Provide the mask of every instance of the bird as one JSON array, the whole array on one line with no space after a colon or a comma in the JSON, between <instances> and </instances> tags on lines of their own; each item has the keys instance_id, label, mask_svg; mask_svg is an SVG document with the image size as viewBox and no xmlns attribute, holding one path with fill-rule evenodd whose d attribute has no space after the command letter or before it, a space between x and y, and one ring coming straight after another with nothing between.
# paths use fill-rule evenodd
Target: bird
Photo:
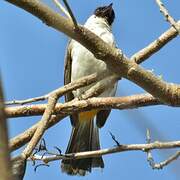
<instances>
[{"instance_id":1,"label":"bird","mask_svg":"<svg viewBox=\"0 0 180 180\"><path fill-rule=\"evenodd\" d=\"M74 153L87 151L98 150L100 149L99 132L99 128L103 127L110 113L110 110L90 110L88 111L82 112L70 115L70 118L72 126L72 130L69 142L66 150L66 154L70 153ZM96 58L90 51L74 40L70 40L68 44L65 58L64 79L64 83L65 85L78 79L91 74L103 71L108 69L108 68L105 62L101 60ZM106 6L101 6L95 9L94 13L87 20L84 25L85 29L86 28L98 36L105 42L114 47L116 47L114 36L112 32L112 25L114 21L115 17L115 13L113 9L113 4L112 3ZM92 171L92 168L104 168L104 163L102 157L98 157L79 159L63 159L61 163L61 170L69 175L77 175L84 176ZM88 85L90 86L80 88L65 95L65 101L67 102L72 100L77 97L79 97L86 91L94 85ZM112 82L109 86L100 96L103 97L111 97L115 96L116 91L117 87L117 82Z\"/></svg>"}]
</instances>

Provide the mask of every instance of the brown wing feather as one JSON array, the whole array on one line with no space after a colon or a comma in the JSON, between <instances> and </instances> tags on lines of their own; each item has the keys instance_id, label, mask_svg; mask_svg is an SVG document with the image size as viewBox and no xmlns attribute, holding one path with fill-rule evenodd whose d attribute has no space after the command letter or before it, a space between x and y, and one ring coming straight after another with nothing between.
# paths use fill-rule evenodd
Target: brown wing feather
<instances>
[{"instance_id":1,"label":"brown wing feather","mask_svg":"<svg viewBox=\"0 0 180 180\"><path fill-rule=\"evenodd\" d=\"M66 53L64 65L64 85L65 85L71 82L71 67L72 63L71 52L71 41L69 41L69 44L68 42ZM74 97L71 91L69 94L68 92L65 96L65 101L67 102L73 99Z\"/></svg>"},{"instance_id":2,"label":"brown wing feather","mask_svg":"<svg viewBox=\"0 0 180 180\"><path fill-rule=\"evenodd\" d=\"M72 60L71 56L72 44L72 40L70 40L67 46L66 56L65 57L64 72L64 85L65 85L71 82L71 72ZM66 94L65 97L65 102L72 101L70 100L74 99L74 96L72 92L70 92ZM70 116L71 122L72 125L75 126L75 121L76 123L78 119L78 115L76 114L74 114Z\"/></svg>"}]
</instances>

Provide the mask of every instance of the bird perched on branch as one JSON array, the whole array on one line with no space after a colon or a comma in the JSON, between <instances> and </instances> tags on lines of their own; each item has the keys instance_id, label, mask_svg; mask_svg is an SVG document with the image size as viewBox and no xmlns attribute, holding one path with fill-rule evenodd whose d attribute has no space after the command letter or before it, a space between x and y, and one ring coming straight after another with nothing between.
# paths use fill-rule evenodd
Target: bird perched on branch
<instances>
[{"instance_id":1,"label":"bird perched on branch","mask_svg":"<svg viewBox=\"0 0 180 180\"><path fill-rule=\"evenodd\" d=\"M67 153L72 153L88 151L96 150L100 149L99 135L98 128L101 128L105 123L110 113L110 110L91 110L89 111L83 112L76 114L71 115L72 132L66 152ZM65 62L64 83L67 84L78 79L91 74L105 70L108 72L107 65L102 60L96 59L92 53L76 41L75 40L71 40L68 46L67 51ZM103 40L110 45L115 47L115 42L111 27L115 17L115 14L111 4L107 6L99 7L95 10L93 15L89 17L84 26L98 36ZM104 165L102 157L92 157L94 158L76 159L70 159L62 160L62 166L61 164L62 171L70 175L80 175L82 176L86 175L86 172L91 172L92 167L99 167L103 169ZM83 93L94 85L94 84L78 89L77 90L67 94L65 98L66 102L78 97ZM100 96L105 97L115 96L116 89L117 85L117 81L112 81L106 89ZM96 116L96 121L94 120Z\"/></svg>"}]
</instances>

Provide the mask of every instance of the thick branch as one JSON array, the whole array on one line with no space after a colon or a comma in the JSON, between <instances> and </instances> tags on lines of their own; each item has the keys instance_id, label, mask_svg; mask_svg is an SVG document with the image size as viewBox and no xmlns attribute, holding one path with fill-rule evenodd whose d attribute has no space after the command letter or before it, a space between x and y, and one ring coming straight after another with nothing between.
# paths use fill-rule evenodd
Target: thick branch
<instances>
[{"instance_id":1,"label":"thick branch","mask_svg":"<svg viewBox=\"0 0 180 180\"><path fill-rule=\"evenodd\" d=\"M145 70L132 61L128 61L129 59L122 54L119 50L112 47L107 44L101 39L95 35L91 32L81 26L75 29L72 22L56 13L48 7L38 1L32 0L5 0L20 7L26 10L36 16L48 25L62 32L81 43L82 45L88 49L94 54L96 58L100 59L106 62L111 71L116 73L126 78L135 83L157 98L161 101L167 104L174 105L180 105L180 86L175 84L174 85L165 82L160 79L153 74Z\"/></svg>"},{"instance_id":2,"label":"thick branch","mask_svg":"<svg viewBox=\"0 0 180 180\"><path fill-rule=\"evenodd\" d=\"M1 78L0 81L0 173L1 171L0 175L2 180L10 180L12 176L11 171L10 157L8 143L8 134L6 118L4 103L3 96L2 88L1 83Z\"/></svg>"},{"instance_id":3,"label":"thick branch","mask_svg":"<svg viewBox=\"0 0 180 180\"><path fill-rule=\"evenodd\" d=\"M162 103L152 96L148 94L137 94L139 95L135 95L124 97L116 97L92 98L85 100L74 101L62 104L61 103L57 103L53 113L55 115L59 114L64 115L68 115L72 113L77 112L86 111L92 109L121 109L121 110L125 109L129 109L147 106L152 105L157 105L162 104ZM41 115L44 113L45 109L47 106L47 104L35 104L37 105L32 105L9 107L6 108L6 113L7 117L11 118L14 117L19 117L28 116Z\"/></svg>"}]
</instances>

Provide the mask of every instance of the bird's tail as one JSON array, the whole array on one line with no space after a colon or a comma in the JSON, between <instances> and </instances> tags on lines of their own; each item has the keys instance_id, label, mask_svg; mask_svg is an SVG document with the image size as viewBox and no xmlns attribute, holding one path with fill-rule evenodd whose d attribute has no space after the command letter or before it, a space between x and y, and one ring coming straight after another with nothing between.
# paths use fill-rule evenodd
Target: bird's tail
<instances>
[{"instance_id":1,"label":"bird's tail","mask_svg":"<svg viewBox=\"0 0 180 180\"><path fill-rule=\"evenodd\" d=\"M86 119L82 118L81 117L78 123L77 123L75 127L73 127L71 135L68 146L66 152L67 153L71 153L82 152L86 151L99 150L100 148L99 138L99 134L97 126L92 117L88 119L88 116L85 115ZM99 167L103 169L104 165L102 157L94 157L94 158L74 159L62 160L62 162L61 167L63 172L65 172L70 175L79 175L84 176L87 172L91 172L91 168L94 167Z\"/></svg>"}]
</instances>

